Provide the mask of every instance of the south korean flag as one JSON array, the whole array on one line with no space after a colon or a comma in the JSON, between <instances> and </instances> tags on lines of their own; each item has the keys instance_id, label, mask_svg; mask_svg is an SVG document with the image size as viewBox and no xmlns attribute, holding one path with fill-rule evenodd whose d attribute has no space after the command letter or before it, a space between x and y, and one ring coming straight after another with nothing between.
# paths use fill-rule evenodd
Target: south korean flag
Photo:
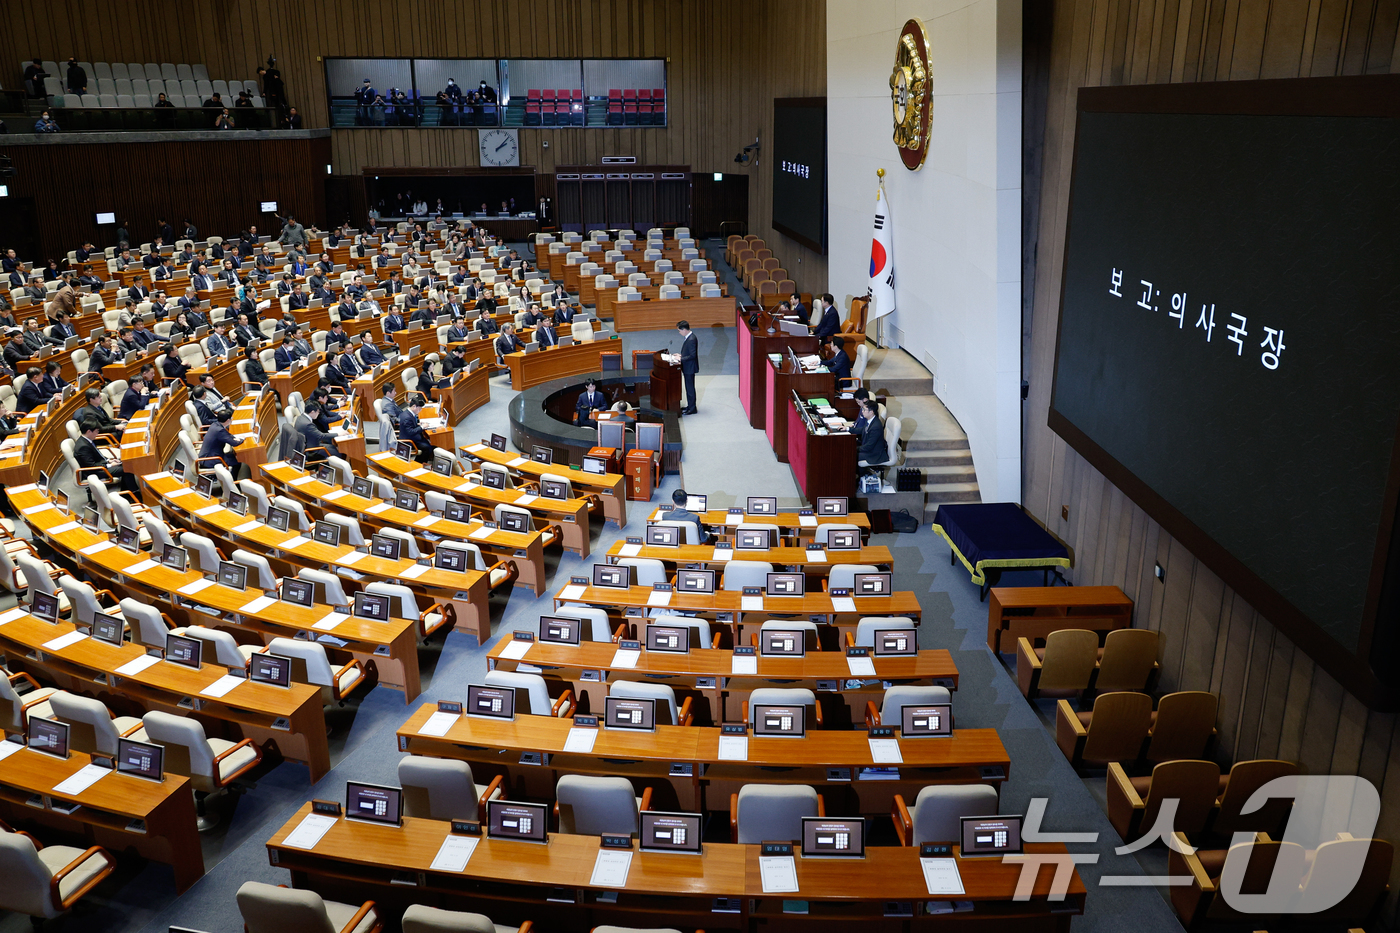
<instances>
[{"instance_id":1,"label":"south korean flag","mask_svg":"<svg viewBox=\"0 0 1400 933\"><path fill-rule=\"evenodd\" d=\"M892 220L889 209L889 204L882 185L877 190L877 203L875 212L869 275L869 287L872 300L868 320L872 321L890 313L895 309L895 300L892 237Z\"/></svg>"}]
</instances>

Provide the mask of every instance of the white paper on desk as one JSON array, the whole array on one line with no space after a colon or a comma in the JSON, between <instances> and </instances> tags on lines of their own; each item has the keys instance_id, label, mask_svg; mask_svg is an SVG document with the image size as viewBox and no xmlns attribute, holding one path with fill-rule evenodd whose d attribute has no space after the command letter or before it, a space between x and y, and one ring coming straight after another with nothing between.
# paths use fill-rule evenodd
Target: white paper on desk
<instances>
[{"instance_id":1,"label":"white paper on desk","mask_svg":"<svg viewBox=\"0 0 1400 933\"><path fill-rule=\"evenodd\" d=\"M70 521L47 529L47 534L60 534L80 528L82 526L77 522Z\"/></svg>"},{"instance_id":2,"label":"white paper on desk","mask_svg":"<svg viewBox=\"0 0 1400 933\"><path fill-rule=\"evenodd\" d=\"M297 535L278 543L277 547L283 549L295 549L307 543L311 540L303 535Z\"/></svg>"},{"instance_id":3,"label":"white paper on desk","mask_svg":"<svg viewBox=\"0 0 1400 933\"><path fill-rule=\"evenodd\" d=\"M342 613L332 612L313 624L313 628L323 631L330 631L334 629L351 616Z\"/></svg>"},{"instance_id":4,"label":"white paper on desk","mask_svg":"<svg viewBox=\"0 0 1400 933\"><path fill-rule=\"evenodd\" d=\"M431 471L420 467L409 471L405 472L404 476L411 478L415 478L426 475Z\"/></svg>"},{"instance_id":5,"label":"white paper on desk","mask_svg":"<svg viewBox=\"0 0 1400 933\"><path fill-rule=\"evenodd\" d=\"M720 735L718 742L718 759L724 761L748 761L748 736L732 736Z\"/></svg>"},{"instance_id":6,"label":"white paper on desk","mask_svg":"<svg viewBox=\"0 0 1400 933\"><path fill-rule=\"evenodd\" d=\"M336 558L334 562L343 566L352 566L367 556L364 552L358 551L352 551Z\"/></svg>"},{"instance_id":7,"label":"white paper on desk","mask_svg":"<svg viewBox=\"0 0 1400 933\"><path fill-rule=\"evenodd\" d=\"M479 540L487 539L491 536L493 529L488 528L483 525L469 533L468 538Z\"/></svg>"},{"instance_id":8,"label":"white paper on desk","mask_svg":"<svg viewBox=\"0 0 1400 933\"><path fill-rule=\"evenodd\" d=\"M672 591L658 591L654 590L648 595L647 605L660 607L669 606L671 599Z\"/></svg>"},{"instance_id":9,"label":"white paper on desk","mask_svg":"<svg viewBox=\"0 0 1400 933\"><path fill-rule=\"evenodd\" d=\"M600 848L597 855L593 872L590 881L590 885L611 888L621 888L625 886L633 855L633 850L613 850Z\"/></svg>"},{"instance_id":10,"label":"white paper on desk","mask_svg":"<svg viewBox=\"0 0 1400 933\"><path fill-rule=\"evenodd\" d=\"M108 768L99 765L89 764L84 767L53 787L54 792L70 795L78 795L106 776L112 773Z\"/></svg>"},{"instance_id":11,"label":"white paper on desk","mask_svg":"<svg viewBox=\"0 0 1400 933\"><path fill-rule=\"evenodd\" d=\"M337 489L329 492L324 495L323 498L330 501L334 501L350 494L348 491L343 489Z\"/></svg>"},{"instance_id":12,"label":"white paper on desk","mask_svg":"<svg viewBox=\"0 0 1400 933\"><path fill-rule=\"evenodd\" d=\"M583 754L590 754L594 747L599 730L595 728L581 728L571 727L567 734L563 748L564 752Z\"/></svg>"},{"instance_id":13,"label":"white paper on desk","mask_svg":"<svg viewBox=\"0 0 1400 933\"><path fill-rule=\"evenodd\" d=\"M261 611L276 603L276 598L269 596L260 596L240 607L239 612L253 614Z\"/></svg>"},{"instance_id":14,"label":"white paper on desk","mask_svg":"<svg viewBox=\"0 0 1400 933\"><path fill-rule=\"evenodd\" d=\"M899 764L903 762L901 750L898 741L894 739L878 739L872 738L868 739L873 763L879 764Z\"/></svg>"},{"instance_id":15,"label":"white paper on desk","mask_svg":"<svg viewBox=\"0 0 1400 933\"><path fill-rule=\"evenodd\" d=\"M284 840L284 844L290 847L309 850L313 848L325 834L337 821L334 817L315 814L308 814Z\"/></svg>"},{"instance_id":16,"label":"white paper on desk","mask_svg":"<svg viewBox=\"0 0 1400 933\"><path fill-rule=\"evenodd\" d=\"M764 611L764 597L760 596L741 596L741 611L749 612Z\"/></svg>"},{"instance_id":17,"label":"white paper on desk","mask_svg":"<svg viewBox=\"0 0 1400 933\"><path fill-rule=\"evenodd\" d=\"M147 445L142 441L121 445L121 449L124 450L144 448Z\"/></svg>"},{"instance_id":18,"label":"white paper on desk","mask_svg":"<svg viewBox=\"0 0 1400 933\"><path fill-rule=\"evenodd\" d=\"M240 684L244 682L243 678L232 675L225 675L207 686L200 691L201 695L217 698L223 697Z\"/></svg>"},{"instance_id":19,"label":"white paper on desk","mask_svg":"<svg viewBox=\"0 0 1400 933\"><path fill-rule=\"evenodd\" d=\"M816 516L799 515L799 523L800 527L816 527L818 523Z\"/></svg>"},{"instance_id":20,"label":"white paper on desk","mask_svg":"<svg viewBox=\"0 0 1400 933\"><path fill-rule=\"evenodd\" d=\"M759 857L759 863L763 894L781 893L796 893L799 889L794 857L790 856L781 856L777 857Z\"/></svg>"},{"instance_id":21,"label":"white paper on desk","mask_svg":"<svg viewBox=\"0 0 1400 933\"><path fill-rule=\"evenodd\" d=\"M395 456L393 452L381 452L369 456L368 459L377 461L389 458Z\"/></svg>"},{"instance_id":22,"label":"white paper on desk","mask_svg":"<svg viewBox=\"0 0 1400 933\"><path fill-rule=\"evenodd\" d=\"M641 545L635 544L624 544L620 549L620 556L625 557L633 557L637 555L641 552Z\"/></svg>"},{"instance_id":23,"label":"white paper on desk","mask_svg":"<svg viewBox=\"0 0 1400 933\"><path fill-rule=\"evenodd\" d=\"M214 585L214 581L201 579L194 581L179 588L178 592L184 595L195 595L210 586Z\"/></svg>"},{"instance_id":24,"label":"white paper on desk","mask_svg":"<svg viewBox=\"0 0 1400 933\"><path fill-rule=\"evenodd\" d=\"M488 449L488 445L480 444L475 444L467 447L468 452L474 453L478 453Z\"/></svg>"},{"instance_id":25,"label":"white paper on desk","mask_svg":"<svg viewBox=\"0 0 1400 933\"><path fill-rule=\"evenodd\" d=\"M116 673L125 676L133 676L140 673L159 662L161 658L155 655L142 655L123 665L116 669Z\"/></svg>"},{"instance_id":26,"label":"white paper on desk","mask_svg":"<svg viewBox=\"0 0 1400 933\"><path fill-rule=\"evenodd\" d=\"M506 659L518 660L524 657L532 646L533 642L513 639L503 648L499 658Z\"/></svg>"},{"instance_id":27,"label":"white paper on desk","mask_svg":"<svg viewBox=\"0 0 1400 933\"><path fill-rule=\"evenodd\" d=\"M836 597L831 600L834 613L853 613L857 612L853 599L846 597Z\"/></svg>"},{"instance_id":28,"label":"white paper on desk","mask_svg":"<svg viewBox=\"0 0 1400 933\"><path fill-rule=\"evenodd\" d=\"M401 578L416 579L426 573L430 568L429 566L415 563L398 574Z\"/></svg>"},{"instance_id":29,"label":"white paper on desk","mask_svg":"<svg viewBox=\"0 0 1400 933\"><path fill-rule=\"evenodd\" d=\"M955 858L921 858L920 861L929 895L964 895L965 891Z\"/></svg>"},{"instance_id":30,"label":"white paper on desk","mask_svg":"<svg viewBox=\"0 0 1400 933\"><path fill-rule=\"evenodd\" d=\"M866 657L847 657L848 671L852 677L876 677L876 673L872 658Z\"/></svg>"},{"instance_id":31,"label":"white paper on desk","mask_svg":"<svg viewBox=\"0 0 1400 933\"><path fill-rule=\"evenodd\" d=\"M25 745L7 741L0 741L0 762L6 758L25 748Z\"/></svg>"},{"instance_id":32,"label":"white paper on desk","mask_svg":"<svg viewBox=\"0 0 1400 933\"><path fill-rule=\"evenodd\" d=\"M88 635L79 631L73 631L42 644L42 648L46 650L57 651L77 643L87 638Z\"/></svg>"},{"instance_id":33,"label":"white paper on desk","mask_svg":"<svg viewBox=\"0 0 1400 933\"><path fill-rule=\"evenodd\" d=\"M103 540L80 549L80 553L87 555L94 555L115 546L111 541Z\"/></svg>"},{"instance_id":34,"label":"white paper on desk","mask_svg":"<svg viewBox=\"0 0 1400 933\"><path fill-rule=\"evenodd\" d=\"M559 598L567 600L576 600L582 598L586 589L584 585L572 584L563 588L559 594Z\"/></svg>"},{"instance_id":35,"label":"white paper on desk","mask_svg":"<svg viewBox=\"0 0 1400 933\"><path fill-rule=\"evenodd\" d=\"M306 475L289 481L289 485L298 486L317 480L315 476L310 475Z\"/></svg>"},{"instance_id":36,"label":"white paper on desk","mask_svg":"<svg viewBox=\"0 0 1400 933\"><path fill-rule=\"evenodd\" d=\"M635 649L618 649L615 653L611 661L609 666L613 668L634 668L639 660L641 652Z\"/></svg>"},{"instance_id":37,"label":"white paper on desk","mask_svg":"<svg viewBox=\"0 0 1400 933\"><path fill-rule=\"evenodd\" d=\"M712 553L711 562L726 562L731 558L733 553L732 549L723 549L715 548Z\"/></svg>"},{"instance_id":38,"label":"white paper on desk","mask_svg":"<svg viewBox=\"0 0 1400 933\"><path fill-rule=\"evenodd\" d=\"M261 521L254 519L236 526L232 530L236 533L245 534L261 526Z\"/></svg>"},{"instance_id":39,"label":"white paper on desk","mask_svg":"<svg viewBox=\"0 0 1400 933\"><path fill-rule=\"evenodd\" d=\"M806 560L810 563L822 563L828 561L828 556L824 550L808 550L806 553Z\"/></svg>"},{"instance_id":40,"label":"white paper on desk","mask_svg":"<svg viewBox=\"0 0 1400 933\"><path fill-rule=\"evenodd\" d=\"M429 514L420 517L413 522L413 525L417 527L428 528L437 523L440 519L436 515Z\"/></svg>"},{"instance_id":41,"label":"white paper on desk","mask_svg":"<svg viewBox=\"0 0 1400 933\"><path fill-rule=\"evenodd\" d=\"M12 487L7 490L7 495L12 496L33 491L37 489L37 484L27 484L22 486ZM156 479L155 474L149 477L149 479Z\"/></svg>"},{"instance_id":42,"label":"white paper on desk","mask_svg":"<svg viewBox=\"0 0 1400 933\"><path fill-rule=\"evenodd\" d=\"M366 514L379 514L393 508L392 503L385 502L381 502L369 507L364 510Z\"/></svg>"},{"instance_id":43,"label":"white paper on desk","mask_svg":"<svg viewBox=\"0 0 1400 933\"><path fill-rule=\"evenodd\" d=\"M510 467L518 467L529 462L526 458L518 456L508 461L506 465Z\"/></svg>"},{"instance_id":44,"label":"white paper on desk","mask_svg":"<svg viewBox=\"0 0 1400 933\"><path fill-rule=\"evenodd\" d=\"M178 498L189 495L195 494L195 490L188 487L183 487L164 493L169 498Z\"/></svg>"},{"instance_id":45,"label":"white paper on desk","mask_svg":"<svg viewBox=\"0 0 1400 933\"><path fill-rule=\"evenodd\" d=\"M725 525L737 525L743 522L745 518L745 515L739 514L726 513Z\"/></svg>"},{"instance_id":46,"label":"white paper on desk","mask_svg":"<svg viewBox=\"0 0 1400 933\"><path fill-rule=\"evenodd\" d=\"M731 674L736 675L752 675L757 673L757 657L752 655L733 655L731 663Z\"/></svg>"},{"instance_id":47,"label":"white paper on desk","mask_svg":"<svg viewBox=\"0 0 1400 933\"><path fill-rule=\"evenodd\" d=\"M440 711L433 712L420 728L417 734L438 737L445 736L452 726L459 718L459 714Z\"/></svg>"},{"instance_id":48,"label":"white paper on desk","mask_svg":"<svg viewBox=\"0 0 1400 933\"><path fill-rule=\"evenodd\" d=\"M279 469L287 465L285 461L276 461L263 464L263 468L265 471Z\"/></svg>"},{"instance_id":49,"label":"white paper on desk","mask_svg":"<svg viewBox=\"0 0 1400 933\"><path fill-rule=\"evenodd\" d=\"M479 837L447 835L430 866L430 870L445 872L462 872L480 841Z\"/></svg>"},{"instance_id":50,"label":"white paper on desk","mask_svg":"<svg viewBox=\"0 0 1400 933\"><path fill-rule=\"evenodd\" d=\"M159 566L157 562L147 559L125 567L122 572L133 574L139 574Z\"/></svg>"},{"instance_id":51,"label":"white paper on desk","mask_svg":"<svg viewBox=\"0 0 1400 933\"><path fill-rule=\"evenodd\" d=\"M6 624L26 615L27 611L22 607L9 610L0 615L0 625Z\"/></svg>"},{"instance_id":52,"label":"white paper on desk","mask_svg":"<svg viewBox=\"0 0 1400 933\"><path fill-rule=\"evenodd\" d=\"M194 514L201 516L208 516L222 511L224 507L220 504L216 504L201 508L196 510Z\"/></svg>"},{"instance_id":53,"label":"white paper on desk","mask_svg":"<svg viewBox=\"0 0 1400 933\"><path fill-rule=\"evenodd\" d=\"M52 502L46 502L46 503L23 509L21 514L28 515L35 514L44 511L55 508Z\"/></svg>"}]
</instances>

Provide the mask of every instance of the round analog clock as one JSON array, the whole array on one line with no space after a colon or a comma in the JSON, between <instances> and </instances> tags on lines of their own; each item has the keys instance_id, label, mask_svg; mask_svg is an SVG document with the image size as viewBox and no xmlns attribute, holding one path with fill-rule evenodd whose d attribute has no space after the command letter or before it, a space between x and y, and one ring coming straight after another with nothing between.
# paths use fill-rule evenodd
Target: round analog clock
<instances>
[{"instance_id":1,"label":"round analog clock","mask_svg":"<svg viewBox=\"0 0 1400 933\"><path fill-rule=\"evenodd\" d=\"M893 113L893 139L905 167L912 171L920 168L926 158L931 124L932 98L932 79L926 32L920 20L911 18L904 26L898 39L893 70L889 79Z\"/></svg>"},{"instance_id":2,"label":"round analog clock","mask_svg":"<svg viewBox=\"0 0 1400 933\"><path fill-rule=\"evenodd\" d=\"M519 166L519 147L517 131L497 128L479 132L479 141L480 161L483 166Z\"/></svg>"}]
</instances>

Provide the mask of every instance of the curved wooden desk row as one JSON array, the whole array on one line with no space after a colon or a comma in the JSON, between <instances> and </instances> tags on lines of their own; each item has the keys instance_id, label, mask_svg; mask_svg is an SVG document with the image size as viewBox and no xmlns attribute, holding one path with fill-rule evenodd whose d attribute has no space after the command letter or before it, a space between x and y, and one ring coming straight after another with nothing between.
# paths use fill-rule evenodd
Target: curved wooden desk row
<instances>
[{"instance_id":1,"label":"curved wooden desk row","mask_svg":"<svg viewBox=\"0 0 1400 933\"><path fill-rule=\"evenodd\" d=\"M158 496L164 513L173 516L196 532L213 535L231 545L267 556L275 568L280 564L285 569L306 568L322 570L344 566L367 579L401 583L423 597L455 607L457 621L483 641L489 632L489 574L477 570L457 572L426 566L406 557L395 562L369 554L347 544L336 547L322 544L297 533L278 531L255 517L242 516L226 508L221 501L203 497L174 476L166 473L144 477L148 489ZM347 590L354 589L349 579L343 584Z\"/></svg>"},{"instance_id":2,"label":"curved wooden desk row","mask_svg":"<svg viewBox=\"0 0 1400 933\"><path fill-rule=\"evenodd\" d=\"M607 520L616 522L618 527L625 527L627 523L626 477L620 474L596 474L571 469L566 464L542 464L512 452L498 451L483 442L459 449L475 463L487 462L506 467L515 474L529 477L537 481L545 473L566 475L575 488L581 488L599 496L603 504L604 515Z\"/></svg>"},{"instance_id":3,"label":"curved wooden desk row","mask_svg":"<svg viewBox=\"0 0 1400 933\"><path fill-rule=\"evenodd\" d=\"M11 487L37 482L39 471L51 472L62 457L60 444L67 436L64 425L85 402L84 385L96 376L80 381L68 398L62 400L51 414L45 414L45 408L35 409L19 421L16 433L6 440L9 446L0 448L0 486ZM29 427L33 430L27 443L21 444L19 439Z\"/></svg>"},{"instance_id":4,"label":"curved wooden desk row","mask_svg":"<svg viewBox=\"0 0 1400 933\"><path fill-rule=\"evenodd\" d=\"M116 546L105 534L90 533L57 508L33 485L7 489L10 499L38 537L72 560L75 566L108 583L118 591L170 611L177 623L240 628L267 637L315 637L326 634L346 643L341 650L328 645L330 657L343 659L348 655L377 670L381 684L404 692L406 703L421 693L417 648L417 620L395 618L382 622L340 615L333 628L317 627L316 623L331 619L332 607L322 604L304 607L287 604L256 587L238 591L206 580L198 571L178 572L157 564L134 571L130 568L151 563L149 553L134 554ZM148 478L159 481L170 477L167 473Z\"/></svg>"},{"instance_id":5,"label":"curved wooden desk row","mask_svg":"<svg viewBox=\"0 0 1400 933\"><path fill-rule=\"evenodd\" d=\"M519 351L507 354L504 358L511 373L511 388L517 391L562 377L600 371L602 367L601 357L604 352L622 352L621 336L614 333L610 339L573 344L566 347L557 346L530 353Z\"/></svg>"},{"instance_id":6,"label":"curved wooden desk row","mask_svg":"<svg viewBox=\"0 0 1400 933\"><path fill-rule=\"evenodd\" d=\"M284 758L308 765L313 784L331 769L320 688L295 682L285 689L246 680L220 698L205 696L201 692L229 672L224 666L206 663L197 669L174 663L158 663L132 675L119 672L120 667L145 655L144 646L129 642L119 647L89 637L55 650L44 645L76 629L70 622L47 623L19 609L0 614L0 645L9 671L27 670L67 691L100 699L119 715L134 707L141 712L156 710L177 715L194 715L212 736L238 739L249 738L261 746L271 741Z\"/></svg>"},{"instance_id":7,"label":"curved wooden desk row","mask_svg":"<svg viewBox=\"0 0 1400 933\"><path fill-rule=\"evenodd\" d=\"M638 678L674 687L678 702L693 691L703 707L707 702L712 721L742 721L750 692L761 687L808 687L821 695L840 694L851 723L861 722L868 700L878 705L888 684L938 685L956 691L959 673L947 649L927 649L912 657L874 657L875 679L852 678L843 651L814 651L800 658L750 656L756 667L756 674L733 674L735 657L731 650L703 648L684 653L642 651L634 666L614 667L616 643L587 641L575 646L533 641L521 659L501 657L515 639L510 635L497 641L488 654L489 669L518 670L522 664L540 667L545 678L566 681L581 703L596 711L603 709L608 680ZM699 722L707 721L705 715L697 714Z\"/></svg>"},{"instance_id":8,"label":"curved wooden desk row","mask_svg":"<svg viewBox=\"0 0 1400 933\"><path fill-rule=\"evenodd\" d=\"M99 845L113 852L133 851L147 859L171 865L177 891L182 894L205 873L191 785L186 777L168 772L163 781L157 782L110 772L79 793L70 795L54 788L92 762L91 756L73 751L67 760L22 748L0 761L0 818L17 829L36 824L82 836L86 846ZM70 813L62 812L77 804L78 808Z\"/></svg>"},{"instance_id":9,"label":"curved wooden desk row","mask_svg":"<svg viewBox=\"0 0 1400 933\"><path fill-rule=\"evenodd\" d=\"M619 333L653 330L673 330L680 320L686 320L696 330L708 330L713 327L731 325L734 318L735 299L725 295L718 297L699 297L702 286L684 286L682 298L661 300L658 286L639 289L640 300L621 301L617 299L618 288L597 288L597 309L598 315L611 317L615 331ZM694 290L694 295L684 294Z\"/></svg>"},{"instance_id":10,"label":"curved wooden desk row","mask_svg":"<svg viewBox=\"0 0 1400 933\"><path fill-rule=\"evenodd\" d=\"M159 401L154 410L149 405L128 420L119 442L121 459L124 470L137 476L143 476L160 470L177 454L176 443L180 415L184 414L188 393L184 385L177 385L167 397ZM238 459L253 469L266 462L268 446L278 433L277 408L272 392L245 395L236 407L228 426L231 433L243 439L235 451Z\"/></svg>"},{"instance_id":11,"label":"curved wooden desk row","mask_svg":"<svg viewBox=\"0 0 1400 933\"><path fill-rule=\"evenodd\" d=\"M395 483L405 483L411 488L444 493L467 501L473 505L492 510L498 505L514 505L528 510L535 516L537 528L555 522L559 523L563 548L584 557L590 554L589 512L592 501L584 496L561 500L541 497L522 489L499 490L472 483L462 476L446 477L433 472L415 461L398 457L391 451L382 451L367 457L368 463L377 473Z\"/></svg>"},{"instance_id":12,"label":"curved wooden desk row","mask_svg":"<svg viewBox=\"0 0 1400 933\"><path fill-rule=\"evenodd\" d=\"M724 509L710 509L699 516L703 524L722 534L726 528L731 528L740 523L766 524L777 525L783 535L810 538L814 535L816 526L828 524L855 525L860 529L863 540L869 540L870 524L867 513L853 512L846 516L802 516L795 512L782 512L775 515L752 515L732 516ZM665 520L665 510L657 508L648 515L647 521Z\"/></svg>"},{"instance_id":13,"label":"curved wooden desk row","mask_svg":"<svg viewBox=\"0 0 1400 933\"><path fill-rule=\"evenodd\" d=\"M389 528L410 534L420 539L420 548L430 534L435 538L464 541L477 545L484 553L513 563L518 573L514 584L532 587L536 598L544 593L546 583L543 556L543 537L539 531L521 533L489 528L480 519L467 523L452 521L433 515L425 509L415 512L407 511L381 499L362 497L338 484L327 484L285 462L264 464L263 474L277 485L279 491L302 503L318 518L329 512L356 516L365 534L381 528Z\"/></svg>"},{"instance_id":14,"label":"curved wooden desk row","mask_svg":"<svg viewBox=\"0 0 1400 933\"><path fill-rule=\"evenodd\" d=\"M868 847L864 859L795 859L798 891L777 896L763 893L758 846L707 842L698 856L634 851L623 888L591 884L600 845L596 836L552 834L544 845L481 837L461 872L433 868L434 858L449 836L450 822L408 817L401 828L338 818L311 850L286 845L287 837L312 810L308 802L266 842L270 864L290 870L295 886L312 888L328 897L354 890L341 900L363 900L369 884L378 903L406 901L485 911L498 922L532 920L542 928L590 929L599 924L745 930L770 929L787 921L806 928L846 928L863 921L882 925L879 929L909 929L908 921L886 919L887 904L898 901L917 911L921 924L966 921L982 929L1069 932L1071 916L1082 913L1087 889L1076 871L1063 901L1049 900L1053 871L1038 871L1029 901L1012 901L1023 867L994 858L962 858L953 850L964 894L930 896L916 847ZM973 900L974 910L927 918L926 901ZM1026 844L1028 854L1064 854L1064 845ZM810 914L783 914L784 900L807 900ZM733 913L715 913L715 898L732 898ZM618 894L611 904L599 897L609 890Z\"/></svg>"},{"instance_id":15,"label":"curved wooden desk row","mask_svg":"<svg viewBox=\"0 0 1400 933\"><path fill-rule=\"evenodd\" d=\"M826 576L834 565L872 565L884 570L893 570L893 556L887 546L865 546L857 550L823 550L823 559L816 558L803 547L781 547L760 551L742 551L726 550L717 558L711 545L682 545L675 547L644 545L628 545L625 540L617 540L606 553L607 563L616 563L622 557L659 560L672 569L713 569L720 573L730 559L748 559L765 561L779 567L801 570L810 575Z\"/></svg>"},{"instance_id":16,"label":"curved wooden desk row","mask_svg":"<svg viewBox=\"0 0 1400 933\"><path fill-rule=\"evenodd\" d=\"M554 595L554 608L572 602L609 609L611 615L623 619L627 610L639 610L638 617L648 609L665 608L697 613L707 618L732 625L735 643L742 644L739 626L756 624L766 618L789 615L819 623L854 627L861 617L907 617L920 625L922 609L913 591L898 591L886 597L854 597L854 611L840 608L826 592L811 592L799 597L751 597L762 601L761 608L743 609L743 595L738 591L717 591L712 594L673 592L664 607L651 601L653 591L650 587L632 586L626 589L569 584Z\"/></svg>"},{"instance_id":17,"label":"curved wooden desk row","mask_svg":"<svg viewBox=\"0 0 1400 933\"><path fill-rule=\"evenodd\" d=\"M716 727L658 725L655 732L601 729L589 754L564 751L573 720L555 716L518 714L513 721L460 716L443 736L418 734L437 705L423 703L397 731L399 751L468 761L481 784L502 773L507 795L551 799L558 773L616 775L673 788L671 801L686 809L728 810L730 795L748 783L810 784L830 793L826 812L889 813L894 793L912 801L920 788L930 784L1001 784L1009 775L1010 759L995 729L955 729L952 737L898 739L901 764L877 763L865 731L808 729L805 738L748 736L746 760L721 759L721 729ZM534 766L520 762L522 753L544 753L546 764ZM690 773L681 773L674 765L683 765Z\"/></svg>"}]
</instances>

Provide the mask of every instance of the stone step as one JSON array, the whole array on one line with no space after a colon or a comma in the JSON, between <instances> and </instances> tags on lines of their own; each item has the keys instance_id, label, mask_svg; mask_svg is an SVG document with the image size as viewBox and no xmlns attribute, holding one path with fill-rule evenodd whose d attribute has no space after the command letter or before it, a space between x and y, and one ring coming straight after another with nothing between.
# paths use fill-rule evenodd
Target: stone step
<instances>
[{"instance_id":1,"label":"stone step","mask_svg":"<svg viewBox=\"0 0 1400 933\"><path fill-rule=\"evenodd\" d=\"M952 483L976 485L976 473L970 463L966 465L950 465L930 467L920 467L923 473L924 480L923 484L925 488Z\"/></svg>"},{"instance_id":2,"label":"stone step","mask_svg":"<svg viewBox=\"0 0 1400 933\"><path fill-rule=\"evenodd\" d=\"M974 466L970 450L966 449L958 450L950 449L948 450L920 451L911 452L906 450L904 460L905 465L923 468L946 466L963 466L970 469Z\"/></svg>"},{"instance_id":3,"label":"stone step","mask_svg":"<svg viewBox=\"0 0 1400 933\"><path fill-rule=\"evenodd\" d=\"M938 505L944 503L954 504L967 503L976 503L981 501L980 491L975 483L962 483L925 487L925 519L931 521Z\"/></svg>"},{"instance_id":4,"label":"stone step","mask_svg":"<svg viewBox=\"0 0 1400 933\"><path fill-rule=\"evenodd\" d=\"M865 387L875 394L885 394L897 397L933 396L933 377L925 375L921 377L896 377L881 378L877 376L868 376L864 381Z\"/></svg>"},{"instance_id":5,"label":"stone step","mask_svg":"<svg viewBox=\"0 0 1400 933\"><path fill-rule=\"evenodd\" d=\"M911 437L902 441L906 453L922 451L939 450L971 450L966 438L929 438Z\"/></svg>"}]
</instances>

